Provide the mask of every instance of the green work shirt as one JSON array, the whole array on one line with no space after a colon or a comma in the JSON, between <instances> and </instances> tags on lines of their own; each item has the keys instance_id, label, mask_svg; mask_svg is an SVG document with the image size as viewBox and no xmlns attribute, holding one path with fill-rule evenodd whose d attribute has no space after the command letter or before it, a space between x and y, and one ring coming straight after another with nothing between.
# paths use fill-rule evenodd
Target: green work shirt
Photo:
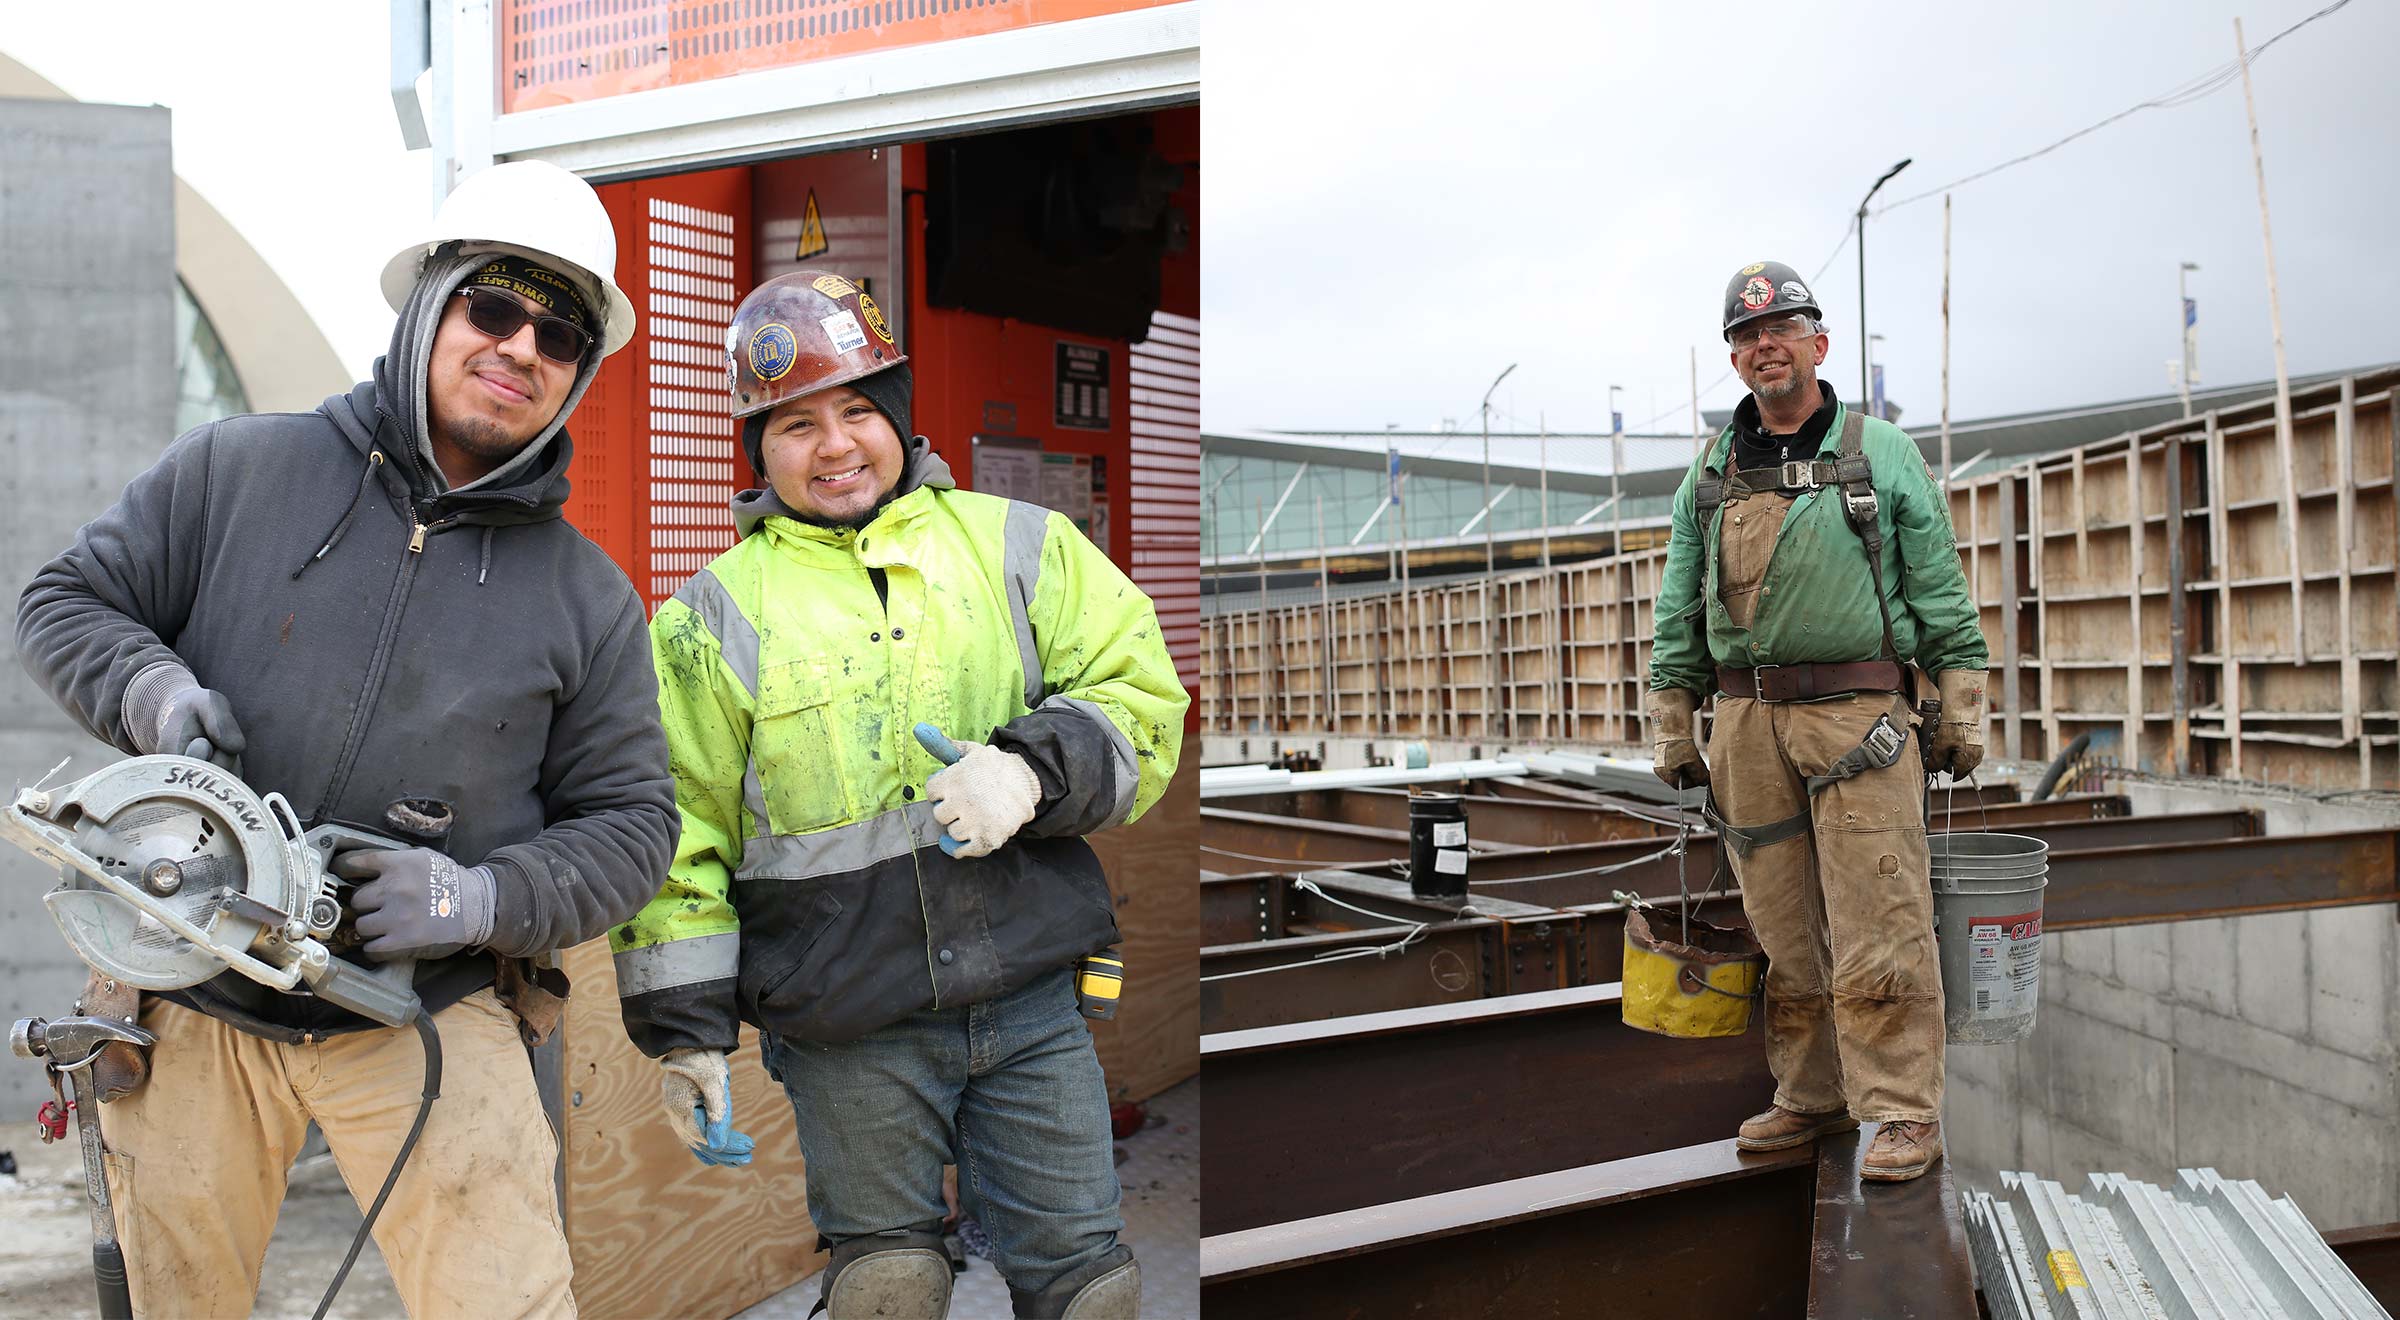
<instances>
[{"instance_id":1,"label":"green work shirt","mask_svg":"<svg viewBox=\"0 0 2400 1320\"><path fill-rule=\"evenodd\" d=\"M1721 600L1719 526L1729 504L1719 506L1703 526L1696 510L1695 483L1702 473L1723 476L1729 467L1734 435L1730 424L1687 474L1674 497L1668 555L1656 604L1650 689L1715 690L1713 667L1746 668L1790 663L1866 661L1882 656L1882 631L1863 543L1846 517L1837 485L1806 492L1796 498L1775 544L1752 627L1736 627ZM1947 503L1911 438L1887 421L1865 420L1861 446L1870 463L1884 541L1882 573L1895 648L1929 674L1987 668L1989 655L1956 548ZM1838 403L1817 457L1834 459L1848 410Z\"/></svg>"}]
</instances>

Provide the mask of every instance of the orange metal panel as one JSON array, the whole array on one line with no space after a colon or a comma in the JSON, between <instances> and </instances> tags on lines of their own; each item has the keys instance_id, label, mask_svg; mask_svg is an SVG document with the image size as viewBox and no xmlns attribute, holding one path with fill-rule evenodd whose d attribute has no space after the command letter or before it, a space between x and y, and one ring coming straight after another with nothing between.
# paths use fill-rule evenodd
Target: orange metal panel
<instances>
[{"instance_id":1,"label":"orange metal panel","mask_svg":"<svg viewBox=\"0 0 2400 1320\"><path fill-rule=\"evenodd\" d=\"M510 113L850 55L1162 6L1190 0L502 0L497 9L501 110Z\"/></svg>"},{"instance_id":2,"label":"orange metal panel","mask_svg":"<svg viewBox=\"0 0 2400 1320\"><path fill-rule=\"evenodd\" d=\"M652 611L734 539L728 499L753 481L739 450L725 385L722 349L725 327L747 283L751 259L750 169L737 167L600 187L599 191L616 229L619 249L617 280L641 315L634 340L607 361L571 423L577 446L567 517L625 569Z\"/></svg>"}]
</instances>

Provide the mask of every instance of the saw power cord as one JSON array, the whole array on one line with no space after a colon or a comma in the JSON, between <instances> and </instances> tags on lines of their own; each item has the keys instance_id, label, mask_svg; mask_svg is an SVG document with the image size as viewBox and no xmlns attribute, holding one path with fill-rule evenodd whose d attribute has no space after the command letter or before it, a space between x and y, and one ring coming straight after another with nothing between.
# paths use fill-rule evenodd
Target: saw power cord
<instances>
[{"instance_id":1,"label":"saw power cord","mask_svg":"<svg viewBox=\"0 0 2400 1320\"><path fill-rule=\"evenodd\" d=\"M369 1206L341 1264L313 1315L312 1320L323 1320L370 1235L372 1228L401 1174L427 1122L433 1102L438 1099L442 1069L442 1054L438 1034L429 1014L421 1012L412 1020L423 1046L425 1061L421 1103L416 1116L373 1203Z\"/></svg>"}]
</instances>

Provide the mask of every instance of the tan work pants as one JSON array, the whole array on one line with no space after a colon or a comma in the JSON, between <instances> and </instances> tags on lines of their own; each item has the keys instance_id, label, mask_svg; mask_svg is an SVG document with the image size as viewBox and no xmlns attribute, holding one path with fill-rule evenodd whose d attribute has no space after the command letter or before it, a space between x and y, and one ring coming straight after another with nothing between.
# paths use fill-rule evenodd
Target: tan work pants
<instances>
[{"instance_id":1,"label":"tan work pants","mask_svg":"<svg viewBox=\"0 0 2400 1320\"><path fill-rule=\"evenodd\" d=\"M1814 1115L1847 1108L1859 1120L1937 1121L1942 1101L1945 1031L1916 738L1911 734L1898 762L1831 784L1815 797L1811 830L1732 858L1747 917L1771 960L1765 987L1767 1049L1780 1107ZM1767 703L1719 694L1708 756L1718 809L1735 827L1756 828L1792 818L1809 805L1804 777L1821 773L1858 745L1879 714L1905 729L1905 700L1897 694L1866 693L1809 703Z\"/></svg>"},{"instance_id":2,"label":"tan work pants","mask_svg":"<svg viewBox=\"0 0 2400 1320\"><path fill-rule=\"evenodd\" d=\"M145 1087L101 1108L110 1187L127 1261L134 1309L142 1317L245 1317L253 1310L264 1257L308 1121L315 1119L354 1198L364 1209L378 1192L421 1103L424 1054L415 1028L377 1029L289 1047L263 1040L164 1000L149 999L140 1023L158 1037ZM404 1304L413 1317L571 1317L570 1264L555 1194L556 1145L512 1016L487 988L436 1014L444 1061L439 1100L373 1231Z\"/></svg>"}]
</instances>

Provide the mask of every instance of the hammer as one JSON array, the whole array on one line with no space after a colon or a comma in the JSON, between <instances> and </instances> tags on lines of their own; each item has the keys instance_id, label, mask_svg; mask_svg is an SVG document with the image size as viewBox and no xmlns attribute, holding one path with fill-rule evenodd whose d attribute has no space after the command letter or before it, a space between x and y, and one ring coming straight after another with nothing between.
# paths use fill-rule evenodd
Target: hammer
<instances>
[{"instance_id":1,"label":"hammer","mask_svg":"<svg viewBox=\"0 0 2400 1320\"><path fill-rule=\"evenodd\" d=\"M50 1021L38 1018L19 1019L10 1032L10 1050L19 1057L42 1061L56 1086L58 1074L68 1074L76 1087L75 1111L93 1221L93 1262L102 1320L132 1320L127 1276L106 1181L99 1119L89 1108L96 1094L85 1071L106 1044L122 1042L146 1049L156 1044L154 1035L138 1027L99 1017L71 1017Z\"/></svg>"}]
</instances>

